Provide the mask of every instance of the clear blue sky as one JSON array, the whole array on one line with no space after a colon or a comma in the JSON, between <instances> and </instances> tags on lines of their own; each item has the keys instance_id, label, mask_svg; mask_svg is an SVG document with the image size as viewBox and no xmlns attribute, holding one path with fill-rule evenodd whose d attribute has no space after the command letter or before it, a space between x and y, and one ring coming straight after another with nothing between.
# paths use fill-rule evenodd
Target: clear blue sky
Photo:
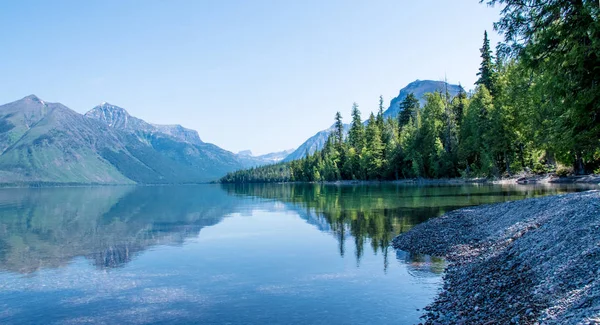
<instances>
[{"instance_id":1,"label":"clear blue sky","mask_svg":"<svg viewBox=\"0 0 600 325\"><path fill-rule=\"evenodd\" d=\"M250 149L255 153L266 153L298 146L308 137L332 124L335 112L339 110L347 122L353 101L359 104L364 117L376 109L379 95L383 95L387 104L408 83L416 79L448 80L472 88L480 62L479 53L484 29L489 31L493 47L501 38L492 31L493 22L498 18L499 8L490 8L476 0L427 0L411 1L389 0L356 1L348 0L310 0L118 1L34 1L4 1L0 13L0 103L14 101L32 93L47 101L60 102L81 113L104 101L123 107L133 115L152 123L179 124L197 130L202 139L232 151Z\"/></svg>"}]
</instances>

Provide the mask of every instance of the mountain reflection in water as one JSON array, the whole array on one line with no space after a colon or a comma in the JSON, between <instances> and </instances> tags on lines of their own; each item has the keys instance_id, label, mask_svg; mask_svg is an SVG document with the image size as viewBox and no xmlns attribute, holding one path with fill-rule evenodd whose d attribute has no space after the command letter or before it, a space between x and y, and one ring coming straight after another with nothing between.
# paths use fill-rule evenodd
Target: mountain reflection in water
<instances>
[{"instance_id":1,"label":"mountain reflection in water","mask_svg":"<svg viewBox=\"0 0 600 325\"><path fill-rule=\"evenodd\" d=\"M420 309L432 301L440 285L444 262L439 258L394 250L389 245L392 238L417 224L455 208L583 189L577 187L435 186L426 187L390 185L342 186L311 184L259 184L239 186L202 185L194 186L53 188L35 189L0 189L0 324L23 324L228 323L235 324L296 323L399 324L419 322Z\"/></svg>"},{"instance_id":2,"label":"mountain reflection in water","mask_svg":"<svg viewBox=\"0 0 600 325\"><path fill-rule=\"evenodd\" d=\"M31 273L43 268L53 268L67 265L74 257L86 257L99 269L119 267L131 261L138 254L155 245L181 245L188 238L198 236L204 227L216 225L231 213L251 214L253 209L280 210L294 211L303 219L321 231L333 235L337 240L340 257L348 254L348 238L352 243L352 253L358 266L367 246L375 253L384 255L383 269L388 267L389 243L393 237L430 218L460 207L586 189L579 187L465 186L427 187L385 185L379 186L338 186L311 184L290 185L274 184L224 185L140 187L98 187L30 189L0 189L0 269L12 272ZM397 253L397 259L407 263L420 264L422 256ZM443 261L431 258L424 264L431 265L431 271L438 273L443 269Z\"/></svg>"}]
</instances>

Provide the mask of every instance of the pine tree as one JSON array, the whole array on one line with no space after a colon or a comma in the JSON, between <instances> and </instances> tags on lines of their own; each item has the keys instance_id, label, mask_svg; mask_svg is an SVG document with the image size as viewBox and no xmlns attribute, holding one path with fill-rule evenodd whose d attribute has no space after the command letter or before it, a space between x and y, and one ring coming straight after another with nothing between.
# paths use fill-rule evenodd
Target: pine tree
<instances>
[{"instance_id":1,"label":"pine tree","mask_svg":"<svg viewBox=\"0 0 600 325\"><path fill-rule=\"evenodd\" d=\"M414 121L415 115L419 108L419 101L413 93L409 93L403 100L399 105L400 109L399 115L398 120L399 118L399 127L400 129L407 124L411 117L412 117Z\"/></svg>"},{"instance_id":2,"label":"pine tree","mask_svg":"<svg viewBox=\"0 0 600 325\"><path fill-rule=\"evenodd\" d=\"M600 25L598 19L600 12L598 1L534 0L515 1L511 0L487 0L490 5L499 4L504 6L500 19L495 25L498 30L504 34L506 43L504 50L520 60L524 66L541 75L538 80L544 83L540 89L542 104L555 116L545 128L558 135L551 144L561 160L572 163L576 173L584 173L586 164L590 167L600 165L600 90L600 41Z\"/></svg>"},{"instance_id":3,"label":"pine tree","mask_svg":"<svg viewBox=\"0 0 600 325\"><path fill-rule=\"evenodd\" d=\"M352 108L352 122L349 134L344 140L341 114L337 112L335 128L322 149L299 160L281 164L259 167L227 174L222 182L315 181L345 179L394 179L412 177L454 177L460 173L466 176L497 176L504 172L511 172L526 168L541 172L548 172L556 162L574 165L576 172L600 168L600 76L598 72L600 47L600 25L593 23L600 9L589 1L545 0L492 0L488 2L506 4L502 19L497 25L506 34L508 45L501 46L494 63L486 32L481 50L482 60L477 89L470 98L462 89L451 101L447 89L445 93L425 94L425 106L420 110L419 100L411 93L402 101L397 119L383 119L383 100L380 96L378 114L371 113L365 128L356 103Z\"/></svg>"},{"instance_id":4,"label":"pine tree","mask_svg":"<svg viewBox=\"0 0 600 325\"><path fill-rule=\"evenodd\" d=\"M340 114L339 110L336 114L335 119L335 132L336 144L340 149L343 143L344 129L341 112Z\"/></svg>"},{"instance_id":5,"label":"pine tree","mask_svg":"<svg viewBox=\"0 0 600 325\"><path fill-rule=\"evenodd\" d=\"M380 129L383 129L384 121L383 113L384 113L384 106L383 96L380 95L379 100L379 109L377 114L376 121Z\"/></svg>"},{"instance_id":6,"label":"pine tree","mask_svg":"<svg viewBox=\"0 0 600 325\"><path fill-rule=\"evenodd\" d=\"M397 130L397 121L391 118L387 118L384 122L381 131L381 140L383 147L383 165L382 178L391 180L397 178L395 165L393 164L394 154L398 145L397 140L398 137L395 131Z\"/></svg>"},{"instance_id":7,"label":"pine tree","mask_svg":"<svg viewBox=\"0 0 600 325\"><path fill-rule=\"evenodd\" d=\"M493 174L493 158L487 141L494 134L490 134L490 126L489 119L490 113L493 109L492 96L484 85L478 87L475 94L469 103L463 122L461 130L459 156L465 166L465 172L470 176L471 172L484 176Z\"/></svg>"},{"instance_id":8,"label":"pine tree","mask_svg":"<svg viewBox=\"0 0 600 325\"><path fill-rule=\"evenodd\" d=\"M364 145L364 127L361 118L361 114L356 103L353 103L352 110L352 123L349 132L348 138L350 147L354 148L359 155Z\"/></svg>"},{"instance_id":9,"label":"pine tree","mask_svg":"<svg viewBox=\"0 0 600 325\"><path fill-rule=\"evenodd\" d=\"M454 97L451 104L452 110L452 112L454 116L456 125L460 128L460 126L462 123L465 108L467 100L467 96L464 90L460 84L459 85L459 90L458 94Z\"/></svg>"},{"instance_id":10,"label":"pine tree","mask_svg":"<svg viewBox=\"0 0 600 325\"><path fill-rule=\"evenodd\" d=\"M481 65L477 74L480 78L474 83L477 85L484 85L490 92L493 96L495 90L494 83L494 66L492 52L489 42L487 31L484 31L484 39L482 48L480 50L482 60Z\"/></svg>"},{"instance_id":11,"label":"pine tree","mask_svg":"<svg viewBox=\"0 0 600 325\"><path fill-rule=\"evenodd\" d=\"M439 92L434 93L425 94L426 102L422 111L422 116L423 122L419 132L421 136L421 145L419 146L423 159L423 166L426 177L431 177L435 178L445 176L448 172L441 162L444 149L442 139L444 132L444 95Z\"/></svg>"},{"instance_id":12,"label":"pine tree","mask_svg":"<svg viewBox=\"0 0 600 325\"><path fill-rule=\"evenodd\" d=\"M420 131L422 127L421 118L421 112L417 111L414 119L409 117L409 121L400 132L400 145L403 149L403 164L401 167L401 173L403 178L414 177L423 177L424 175L423 167L422 142L422 136Z\"/></svg>"},{"instance_id":13,"label":"pine tree","mask_svg":"<svg viewBox=\"0 0 600 325\"><path fill-rule=\"evenodd\" d=\"M370 179L380 179L383 165L383 145L381 141L381 130L373 113L371 113L366 129L366 152L363 152L363 157L365 161L364 165L366 170L366 176Z\"/></svg>"}]
</instances>

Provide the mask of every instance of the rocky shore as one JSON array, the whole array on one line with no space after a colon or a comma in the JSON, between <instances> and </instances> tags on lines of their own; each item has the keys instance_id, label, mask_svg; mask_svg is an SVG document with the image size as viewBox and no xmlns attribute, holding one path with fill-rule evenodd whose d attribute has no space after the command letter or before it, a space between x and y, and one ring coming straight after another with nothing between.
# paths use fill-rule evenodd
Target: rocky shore
<instances>
[{"instance_id":1,"label":"rocky shore","mask_svg":"<svg viewBox=\"0 0 600 325\"><path fill-rule=\"evenodd\" d=\"M396 248L413 252L446 257L449 263L444 276L444 287L434 302L424 310L423 320L424 324L600 324L600 191L584 192L461 209L419 225L394 239L393 244Z\"/></svg>"},{"instance_id":2,"label":"rocky shore","mask_svg":"<svg viewBox=\"0 0 600 325\"><path fill-rule=\"evenodd\" d=\"M319 183L333 185L360 185L385 184L418 185L453 185L476 184L526 185L539 184L600 184L600 175L593 175L571 176L560 177L553 174L538 175L529 173L524 173L504 178L447 178L435 179L419 178L382 181L349 180L314 182Z\"/></svg>"}]
</instances>

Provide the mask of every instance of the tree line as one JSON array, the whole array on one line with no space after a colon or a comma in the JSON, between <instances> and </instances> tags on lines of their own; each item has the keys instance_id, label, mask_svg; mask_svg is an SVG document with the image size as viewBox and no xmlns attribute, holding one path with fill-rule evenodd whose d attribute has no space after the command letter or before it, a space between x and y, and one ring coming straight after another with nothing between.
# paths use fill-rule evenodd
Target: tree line
<instances>
[{"instance_id":1,"label":"tree line","mask_svg":"<svg viewBox=\"0 0 600 325\"><path fill-rule=\"evenodd\" d=\"M322 149L299 160L230 173L221 182L324 181L351 180L391 180L420 177L430 178L457 177L494 177L510 175L526 170L538 173L550 172L582 174L600 171L600 10L596 1L538 0L491 0L486 3L503 5L501 17L494 27L505 37L493 52L485 31L481 53L481 62L475 89L470 95L461 90L454 98L444 89L424 95L422 107L419 99L410 93L401 103L398 117L383 119L383 98L379 99L378 114L371 114L364 124L357 104L353 105L351 112L352 121L348 134L344 134L341 112L335 115L335 128Z\"/></svg>"}]
</instances>

